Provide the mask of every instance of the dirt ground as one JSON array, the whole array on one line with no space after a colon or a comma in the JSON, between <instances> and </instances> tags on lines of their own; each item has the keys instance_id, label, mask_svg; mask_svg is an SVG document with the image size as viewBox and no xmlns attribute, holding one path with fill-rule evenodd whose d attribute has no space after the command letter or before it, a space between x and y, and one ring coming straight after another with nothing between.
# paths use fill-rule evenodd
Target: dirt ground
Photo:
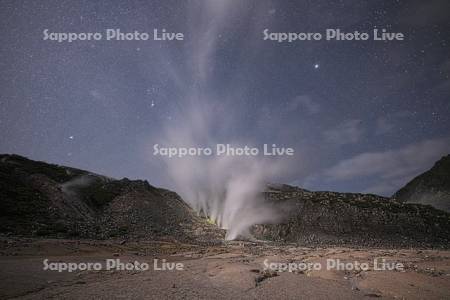
<instances>
[{"instance_id":1,"label":"dirt ground","mask_svg":"<svg viewBox=\"0 0 450 300\"><path fill-rule=\"evenodd\" d=\"M103 241L2 238L0 242L0 299L207 299L358 299L363 298L428 299L450 299L450 251L409 249L310 248L298 247L294 245L282 246L267 243L231 242L215 246L204 246L166 242L142 241ZM60 263L97 263L102 269L68 271L44 270L46 258L54 266ZM149 270L128 270L106 269L106 259L119 259L122 263L138 261L139 265L148 264ZM397 264L396 270L374 270L374 258L378 263L385 259L388 267ZM183 270L155 270L155 258L159 269L164 264L169 267L177 263ZM326 269L327 261L339 261L342 269L335 268ZM367 263L368 269L361 270L356 264ZM281 270L290 263L291 270ZM308 263L316 268L302 268ZM350 263L344 268L344 263Z\"/></svg>"}]
</instances>

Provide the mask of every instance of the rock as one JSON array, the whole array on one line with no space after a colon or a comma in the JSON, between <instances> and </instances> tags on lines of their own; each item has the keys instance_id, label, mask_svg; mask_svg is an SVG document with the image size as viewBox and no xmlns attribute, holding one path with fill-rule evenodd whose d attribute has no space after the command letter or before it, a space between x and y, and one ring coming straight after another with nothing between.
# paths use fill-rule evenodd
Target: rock
<instances>
[{"instance_id":1,"label":"rock","mask_svg":"<svg viewBox=\"0 0 450 300\"><path fill-rule=\"evenodd\" d=\"M260 284L263 281L269 278L278 276L278 273L275 271L269 270L265 270L259 274L255 279L255 284L256 286Z\"/></svg>"},{"instance_id":2,"label":"rock","mask_svg":"<svg viewBox=\"0 0 450 300\"><path fill-rule=\"evenodd\" d=\"M123 179L117 180L82 170L35 161L16 155L0 155L0 194L4 195L1 202L0 233L25 236L40 237L110 239L115 238L121 246L128 240L138 239L165 240L213 245L222 243L226 233L195 212L175 192L151 186L147 181ZM324 246L419 247L450 247L450 214L426 205L403 203L400 191L395 199L368 194L325 192L314 192L286 185L269 185L263 195L285 218L277 224L261 224L253 226L251 232L256 239L310 246ZM446 182L441 175L446 172L449 156L436 164L429 178L440 178L434 186L446 187ZM436 181L421 179L421 188ZM245 242L237 242L244 248ZM408 187L405 191L416 190Z\"/></svg>"},{"instance_id":3,"label":"rock","mask_svg":"<svg viewBox=\"0 0 450 300\"><path fill-rule=\"evenodd\" d=\"M431 169L416 177L393 195L396 200L403 203L415 203L426 204L445 211L450 212L450 154L441 158Z\"/></svg>"},{"instance_id":4,"label":"rock","mask_svg":"<svg viewBox=\"0 0 450 300\"><path fill-rule=\"evenodd\" d=\"M367 293L363 296L370 297L376 297L374 298L382 297L382 294L377 292L370 292L372 293Z\"/></svg>"},{"instance_id":5,"label":"rock","mask_svg":"<svg viewBox=\"0 0 450 300\"><path fill-rule=\"evenodd\" d=\"M10 232L15 235L65 238L91 238L96 239L119 238L119 245L125 244L127 239L134 238L158 239L165 238L181 241L215 241L223 239L225 233L215 225L207 223L205 219L200 217L174 192L154 187L145 181L124 179L117 180L82 170L35 161L16 155L0 155L0 194L5 196L0 203L2 214L0 225L0 233ZM200 228L200 237L193 233L195 228Z\"/></svg>"},{"instance_id":6,"label":"rock","mask_svg":"<svg viewBox=\"0 0 450 300\"><path fill-rule=\"evenodd\" d=\"M327 192L314 192L294 187L269 187L265 193L265 197L275 207L279 207L282 215L287 216L279 224L262 224L253 226L251 232L257 238L292 243L308 246L342 246L401 247L450 247L450 214L425 205L400 203L390 198L367 194Z\"/></svg>"}]
</instances>

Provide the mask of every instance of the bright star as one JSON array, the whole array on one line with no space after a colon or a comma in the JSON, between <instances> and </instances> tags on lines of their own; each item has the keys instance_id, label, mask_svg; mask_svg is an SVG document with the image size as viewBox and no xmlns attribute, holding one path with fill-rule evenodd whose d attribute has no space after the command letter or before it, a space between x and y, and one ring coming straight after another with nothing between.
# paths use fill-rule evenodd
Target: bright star
<instances>
[{"instance_id":1,"label":"bright star","mask_svg":"<svg viewBox=\"0 0 450 300\"><path fill-rule=\"evenodd\" d=\"M318 69L319 68L319 64L315 64L314 67L316 69Z\"/></svg>"}]
</instances>

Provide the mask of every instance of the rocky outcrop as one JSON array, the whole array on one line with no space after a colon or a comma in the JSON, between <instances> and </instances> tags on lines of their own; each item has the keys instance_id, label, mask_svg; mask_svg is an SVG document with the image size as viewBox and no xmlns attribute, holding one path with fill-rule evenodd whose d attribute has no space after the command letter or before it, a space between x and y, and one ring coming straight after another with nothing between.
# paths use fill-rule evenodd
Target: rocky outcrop
<instances>
[{"instance_id":1,"label":"rocky outcrop","mask_svg":"<svg viewBox=\"0 0 450 300\"><path fill-rule=\"evenodd\" d=\"M347 193L325 192L313 192L294 187L284 185L269 187L265 194L268 199L283 209L286 218L282 223L259 225L254 226L252 232L256 238L307 245L347 245L401 247L431 247L442 246L448 248L450 244L450 214L425 205L400 203L387 198L374 195Z\"/></svg>"},{"instance_id":2,"label":"rocky outcrop","mask_svg":"<svg viewBox=\"0 0 450 300\"><path fill-rule=\"evenodd\" d=\"M212 243L224 241L225 232L198 215L174 192L152 186L147 181L122 179L118 180L81 170L34 161L15 155L0 155L0 233L9 235L107 239L112 238L138 238ZM365 194L326 192L314 192L286 185L270 185L264 193L267 201L284 219L275 224L254 225L251 232L255 238L285 243L293 243L309 246L328 246L333 245L387 247L450 247L450 214L427 205L403 203L394 199Z\"/></svg>"},{"instance_id":3,"label":"rocky outcrop","mask_svg":"<svg viewBox=\"0 0 450 300\"><path fill-rule=\"evenodd\" d=\"M124 179L116 180L82 170L33 161L17 155L0 155L0 192L2 196L0 202L0 232L7 234L34 236L78 237L87 238L122 238L127 237L187 240L192 239L210 241L224 238L224 232L197 215L176 193L154 187L145 181Z\"/></svg>"},{"instance_id":4,"label":"rocky outcrop","mask_svg":"<svg viewBox=\"0 0 450 300\"><path fill-rule=\"evenodd\" d=\"M431 169L416 177L405 186L395 193L393 196L397 201L405 203L416 203L427 204L439 209L450 212L450 155L447 155L439 160Z\"/></svg>"}]
</instances>

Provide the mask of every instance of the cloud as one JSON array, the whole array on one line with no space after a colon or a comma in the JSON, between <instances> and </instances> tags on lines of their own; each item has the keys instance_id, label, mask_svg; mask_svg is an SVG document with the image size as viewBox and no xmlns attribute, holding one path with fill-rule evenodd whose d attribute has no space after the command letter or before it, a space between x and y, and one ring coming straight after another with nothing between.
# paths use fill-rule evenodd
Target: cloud
<instances>
[{"instance_id":1,"label":"cloud","mask_svg":"<svg viewBox=\"0 0 450 300\"><path fill-rule=\"evenodd\" d=\"M302 95L296 97L289 103L288 108L289 111L295 111L300 110L306 112L306 114L311 115L319 113L320 109L320 105L317 102L313 101L311 97L306 95Z\"/></svg>"},{"instance_id":2,"label":"cloud","mask_svg":"<svg viewBox=\"0 0 450 300\"><path fill-rule=\"evenodd\" d=\"M394 125L388 119L384 117L381 117L376 120L375 134L377 135L381 135L389 133L394 129Z\"/></svg>"},{"instance_id":3,"label":"cloud","mask_svg":"<svg viewBox=\"0 0 450 300\"><path fill-rule=\"evenodd\" d=\"M383 181L378 184L372 185L362 190L362 193L381 195L387 196L391 195L401 187L405 185L409 180L408 178L401 178L397 180L393 180Z\"/></svg>"},{"instance_id":4,"label":"cloud","mask_svg":"<svg viewBox=\"0 0 450 300\"><path fill-rule=\"evenodd\" d=\"M393 133L397 128L395 127L405 127L408 120L415 117L416 113L411 111L403 110L389 114L391 115L379 117L376 121L374 132L375 135L381 135Z\"/></svg>"},{"instance_id":5,"label":"cloud","mask_svg":"<svg viewBox=\"0 0 450 300\"><path fill-rule=\"evenodd\" d=\"M366 192L376 192L384 194L394 191L420 173L431 167L435 161L450 151L450 138L443 138L441 139L432 139L409 145L398 149L381 152L369 152L360 154L348 159L343 160L334 166L328 169L323 172L326 180L331 181L338 181L355 180L370 177L375 177L379 182L375 185L366 189Z\"/></svg>"},{"instance_id":6,"label":"cloud","mask_svg":"<svg viewBox=\"0 0 450 300\"><path fill-rule=\"evenodd\" d=\"M361 138L363 136L364 130L361 125L362 121L358 119L352 119L344 122L338 125L337 127L327 130L323 133L324 137L327 142L340 145L351 144L357 143Z\"/></svg>"}]
</instances>

